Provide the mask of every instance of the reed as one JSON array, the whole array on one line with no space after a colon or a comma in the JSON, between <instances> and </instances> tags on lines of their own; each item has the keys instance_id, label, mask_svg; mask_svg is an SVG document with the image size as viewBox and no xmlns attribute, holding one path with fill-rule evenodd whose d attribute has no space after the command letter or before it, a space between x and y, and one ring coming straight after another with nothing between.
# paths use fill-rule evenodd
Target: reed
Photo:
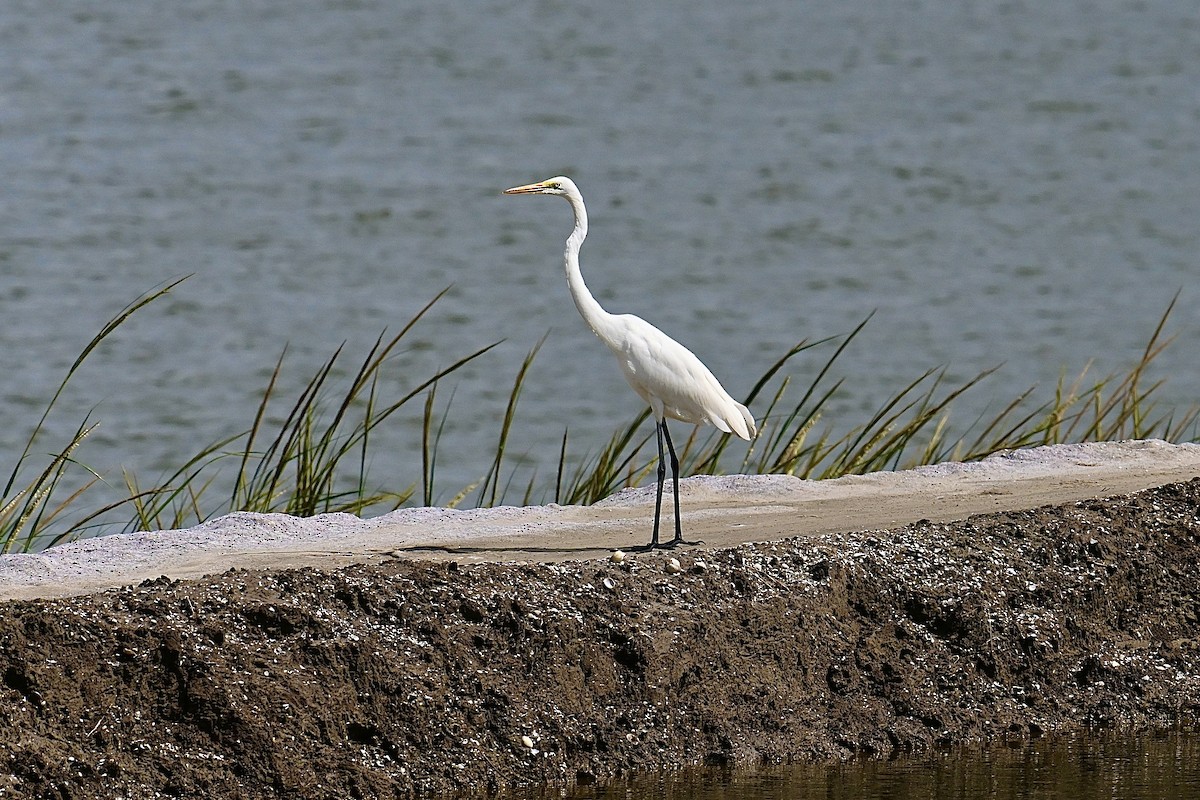
<instances>
[{"instance_id":1,"label":"reed","mask_svg":"<svg viewBox=\"0 0 1200 800\"><path fill-rule=\"evenodd\" d=\"M519 369L508 398L491 466L481 482L480 495L480 505L492 506L496 505L502 474L503 460L506 452L511 429L516 417L517 406L526 377L535 357L545 341L544 336L525 357ZM515 474L511 472L505 488L499 498L505 496ZM533 476L526 491L525 499L527 503L532 487Z\"/></svg>"},{"instance_id":2,"label":"reed","mask_svg":"<svg viewBox=\"0 0 1200 800\"><path fill-rule=\"evenodd\" d=\"M35 424L0 493L0 553L39 549L76 537L96 519L132 501L133 497L102 505L70 520L67 515L79 510L90 491L102 478L76 459L76 451L96 426L88 412L65 445L48 455L49 460L40 468L32 465L37 457L34 450L47 422L73 377L92 353L130 317L169 292L185 280L186 276L167 283L132 301L106 322L85 346L69 368ZM89 476L62 498L61 492L72 468L79 468Z\"/></svg>"},{"instance_id":3,"label":"reed","mask_svg":"<svg viewBox=\"0 0 1200 800\"><path fill-rule=\"evenodd\" d=\"M785 368L797 355L834 339L798 343L770 366L745 399L748 406L761 396L769 396L756 441L744 444L706 429L694 428L681 453L681 470L689 474L716 474L726 470L724 457L728 448L743 448L736 470L743 473L786 474L808 479L824 479L883 470L905 469L945 461L972 461L1005 450L1058 443L1108 441L1135 438L1159 438L1176 443L1200 439L1200 406L1159 412L1152 396L1163 381L1146 382L1154 360L1173 341L1163 333L1177 300L1177 294L1160 318L1141 356L1128 370L1088 382L1088 366L1073 381L1059 380L1051 399L1033 405L1036 387L1027 388L990 417L978 419L955 434L950 416L955 400L988 380L998 368L992 367L957 385L947 385L944 370L929 370L885 399L865 422L842 428L830 420L828 405L846 379L830 379L836 362L870 320L869 316L842 338L794 403L787 403L795 381ZM648 415L644 413L617 431L599 453L572 472L565 467L567 437L564 433L554 497L559 502L593 502L621 488L635 485L656 468L656 456L648 435L637 435ZM572 475L563 487L561 475Z\"/></svg>"},{"instance_id":4,"label":"reed","mask_svg":"<svg viewBox=\"0 0 1200 800\"><path fill-rule=\"evenodd\" d=\"M76 453L96 424L88 413L67 442L36 468L34 448L65 387L85 359L129 317L181 283L177 280L138 298L109 320L76 359L38 420L0 495L0 551L38 549L99 531L179 528L233 511L280 512L302 516L328 512L368 513L393 509L415 500L429 506L440 500L436 485L439 442L452 414L454 394L438 412L438 389L445 378L493 349L499 341L468 353L392 398L382 379L399 346L449 289L439 292L394 335L383 333L341 379L344 345L318 366L293 399L279 397L287 349L277 359L248 428L207 445L158 481L143 487L131 470L123 470L123 496L112 502L94 503L93 491L103 478L77 459ZM1164 333L1178 294L1164 312L1137 362L1126 371L1092 380L1087 366L1071 381L1061 377L1050 398L1036 403L1036 387L1025 389L992 414L956 431L950 416L956 400L992 378L994 367L958 384L949 384L944 370L928 370L884 399L864 422L840 425L830 406L847 379L835 375L839 360L871 320L870 314L846 335L799 342L773 361L751 388L745 402L758 408L760 436L748 444L708 429L693 428L679 452L685 474L717 474L727 470L826 478L954 460L974 460L1002 450L1046 444L1154 437L1176 442L1197 439L1200 407L1159 412L1153 396L1163 381L1148 378L1154 361L1173 340ZM591 503L646 480L657 468L647 410L621 425L595 453L576 456L568 430L564 428L552 482L540 483L537 468L508 462L521 393L540 348L541 341L522 360L507 398L489 465L478 480L456 490L443 504L489 506L507 502ZM412 404L421 421L420 474L401 487L373 488L368 472L375 431ZM798 383L790 368L798 356L823 348L829 351L808 382ZM122 511L129 515L123 524L107 521Z\"/></svg>"},{"instance_id":5,"label":"reed","mask_svg":"<svg viewBox=\"0 0 1200 800\"><path fill-rule=\"evenodd\" d=\"M423 482L423 499L433 498L434 455L429 448L433 394L439 381L498 346L499 341L475 350L420 381L388 403L380 400L383 370L405 338L447 292L448 286L414 314L395 335L381 334L340 387L334 379L344 355L344 345L318 367L286 409L280 422L269 424L271 408L279 402L278 388L287 350L277 359L249 429L205 448L156 487L139 492L136 482L127 477L127 486L139 499L135 505L138 512L125 529L176 528L230 512L286 513L300 517L335 512L361 514L368 510L395 509L410 500ZM429 392L424 402L424 467L422 479L399 489L374 488L369 484L368 468L372 433L397 413ZM227 500L206 505L203 501L222 465L230 461L238 462L232 488Z\"/></svg>"}]
</instances>

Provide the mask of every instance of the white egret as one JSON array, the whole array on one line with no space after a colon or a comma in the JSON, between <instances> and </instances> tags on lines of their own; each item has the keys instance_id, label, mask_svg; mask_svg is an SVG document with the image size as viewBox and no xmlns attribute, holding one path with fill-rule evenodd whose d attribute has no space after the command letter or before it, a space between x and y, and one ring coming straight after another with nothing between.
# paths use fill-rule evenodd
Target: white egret
<instances>
[{"instance_id":1,"label":"white egret","mask_svg":"<svg viewBox=\"0 0 1200 800\"><path fill-rule=\"evenodd\" d=\"M755 422L749 410L730 396L711 372L691 351L639 317L627 314L615 315L604 310L585 285L578 262L578 253L587 233L587 214L582 195L571 178L559 176L540 182L507 189L504 194L541 194L563 197L571 204L575 220L574 229L566 241L564 264L569 288L577 309L591 330L615 355L622 373L632 388L649 406L655 418L658 449L657 492L652 540L647 549L693 543L683 541L680 521L678 460L666 423L667 417L696 425L709 424L748 441L757 433ZM659 544L661 505L666 473L664 442L669 453L673 473L675 534L671 541Z\"/></svg>"}]
</instances>

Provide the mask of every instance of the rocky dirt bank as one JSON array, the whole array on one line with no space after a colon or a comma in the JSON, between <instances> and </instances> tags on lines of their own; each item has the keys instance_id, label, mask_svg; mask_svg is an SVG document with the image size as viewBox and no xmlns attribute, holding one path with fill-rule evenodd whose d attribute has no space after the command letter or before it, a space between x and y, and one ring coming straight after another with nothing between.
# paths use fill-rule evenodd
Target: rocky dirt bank
<instances>
[{"instance_id":1,"label":"rocky dirt bank","mask_svg":"<svg viewBox=\"0 0 1200 800\"><path fill-rule=\"evenodd\" d=\"M1026 737L1087 726L1164 726L1200 717L1200 479L1125 496L883 531L823 535L764 544L558 563L462 564L401 559L334 570L234 571L197 581L159 581L82 597L4 603L0 616L0 796L47 798L135 797L294 798L407 797L425 793L487 793L545 782L591 782L635 770L874 755L995 737Z\"/></svg>"}]
</instances>

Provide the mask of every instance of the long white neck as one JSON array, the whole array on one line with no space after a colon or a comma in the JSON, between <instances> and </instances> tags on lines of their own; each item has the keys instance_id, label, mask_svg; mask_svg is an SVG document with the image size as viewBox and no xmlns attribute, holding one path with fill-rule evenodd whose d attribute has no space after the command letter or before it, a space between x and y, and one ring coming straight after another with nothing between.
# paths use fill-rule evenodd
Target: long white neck
<instances>
[{"instance_id":1,"label":"long white neck","mask_svg":"<svg viewBox=\"0 0 1200 800\"><path fill-rule=\"evenodd\" d=\"M579 312L592 331L606 343L610 343L612 327L611 322L613 315L604 310L588 289L581 274L578 257L580 248L587 234L588 224L587 215L582 196L575 191L564 195L574 211L575 223L574 229L566 241L564 256L564 266L570 291L574 302Z\"/></svg>"}]
</instances>

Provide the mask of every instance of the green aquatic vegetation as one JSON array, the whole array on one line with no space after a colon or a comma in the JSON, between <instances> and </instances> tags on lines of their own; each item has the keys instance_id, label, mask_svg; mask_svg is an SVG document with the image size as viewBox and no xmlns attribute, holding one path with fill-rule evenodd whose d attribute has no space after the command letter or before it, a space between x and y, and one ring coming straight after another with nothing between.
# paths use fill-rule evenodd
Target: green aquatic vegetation
<instances>
[{"instance_id":1,"label":"green aquatic vegetation","mask_svg":"<svg viewBox=\"0 0 1200 800\"><path fill-rule=\"evenodd\" d=\"M108 320L86 345L69 368L35 424L0 493L0 553L44 548L78 536L92 521L129 502L131 498L89 509L83 505L84 498L90 499L89 492L102 478L75 458L76 451L96 426L89 411L65 445L48 455L49 460L39 468L36 463L35 445L70 381L89 356L129 318L186 280L186 275L137 298ZM61 497L70 469L77 469L89 476ZM66 514L84 510L83 516L68 520Z\"/></svg>"},{"instance_id":2,"label":"green aquatic vegetation","mask_svg":"<svg viewBox=\"0 0 1200 800\"><path fill-rule=\"evenodd\" d=\"M315 371L279 421L269 424L271 406L280 401L277 388L287 352L278 357L249 429L208 446L155 488L140 490L132 476L125 477L131 495L138 497L135 515L126 529L176 528L234 511L277 512L301 516L338 512L361 514L367 510L394 509L408 501L416 492L417 482L401 488L372 488L368 482L369 454L374 430L429 391L425 406L426 444L429 432L432 395L439 381L493 349L498 341L461 357L390 400L381 400L381 376L402 341L446 293L446 288L426 304L394 335L381 334L341 386L333 379L344 357L342 346ZM226 499L204 505L221 466L233 460L237 465L232 489ZM432 497L432 457L428 452L423 497Z\"/></svg>"},{"instance_id":3,"label":"green aquatic vegetation","mask_svg":"<svg viewBox=\"0 0 1200 800\"><path fill-rule=\"evenodd\" d=\"M830 401L847 379L830 377L839 358L871 319L869 315L844 338L799 343L773 364L756 383L745 401L750 406L761 396L769 396L756 441L745 444L707 430L694 429L681 453L681 469L690 474L718 474L727 470L726 449L741 447L744 452L734 471L756 474L786 474L812 480L885 470L906 469L939 462L977 460L1000 451L1060 443L1110 441L1137 438L1158 438L1173 442L1196 441L1200 433L1200 406L1159 413L1153 395L1163 382L1145 380L1155 358L1172 342L1162 336L1178 295L1162 315L1138 361L1126 371L1088 382L1088 366L1073 381L1059 380L1052 399L1034 405L1035 387L1027 388L989 417L981 417L955 434L950 415L956 399L987 381L999 367L986 369L960 384L948 385L945 370L931 369L883 400L865 422L841 427L831 420ZM554 489L557 502L591 503L621 488L636 484L657 465L647 435L638 436L645 413L613 436L599 454L574 471L572 480ZM836 346L793 404L787 402L795 379L784 369L798 354L837 341Z\"/></svg>"},{"instance_id":4,"label":"green aquatic vegetation","mask_svg":"<svg viewBox=\"0 0 1200 800\"><path fill-rule=\"evenodd\" d=\"M306 516L329 512L378 513L416 502L431 505L440 500L437 485L438 445L453 411L453 394L439 412L437 391L447 377L492 350L499 342L469 352L393 397L382 379L404 339L446 294L443 289L393 335L383 334L343 376L347 356L340 347L314 371L293 399L279 397L287 350L277 359L248 428L210 443L156 482L143 486L132 470L123 469L121 497L97 503L95 490L106 481L76 456L96 423L88 412L66 444L38 463L34 446L75 370L129 317L179 285L176 280L135 300L109 320L78 356L36 424L0 495L0 551L35 550L98 532L181 528L234 511L277 512ZM839 360L871 320L871 314L845 335L798 342L769 365L744 399L759 416L759 436L748 443L695 427L679 452L684 474L775 473L814 479L912 467L949 460L976 460L999 451L1046 444L1144 438L1197 441L1199 408L1160 411L1153 400L1162 381L1148 378L1153 361L1172 341L1164 333L1177 296L1161 317L1138 361L1124 372L1089 380L1089 366L1071 381L1061 377L1050 399L1036 403L1036 387L1027 388L991 414L957 430L950 417L956 400L989 380L997 368L986 369L962 383L949 383L944 369L930 369L882 400L866 420L845 425L830 407L848 378L835 376ZM552 481L540 481L537 467L508 461L520 397L542 342L537 343L520 363L508 395L489 463L477 481L454 489L444 506L545 502L586 505L644 481L657 467L648 409L622 424L596 452L576 455L568 429L564 429ZM421 423L419 473L406 485L374 487L367 469L377 429L410 406ZM803 382L790 369L800 355L827 351L818 368L794 371L812 376Z\"/></svg>"}]
</instances>

